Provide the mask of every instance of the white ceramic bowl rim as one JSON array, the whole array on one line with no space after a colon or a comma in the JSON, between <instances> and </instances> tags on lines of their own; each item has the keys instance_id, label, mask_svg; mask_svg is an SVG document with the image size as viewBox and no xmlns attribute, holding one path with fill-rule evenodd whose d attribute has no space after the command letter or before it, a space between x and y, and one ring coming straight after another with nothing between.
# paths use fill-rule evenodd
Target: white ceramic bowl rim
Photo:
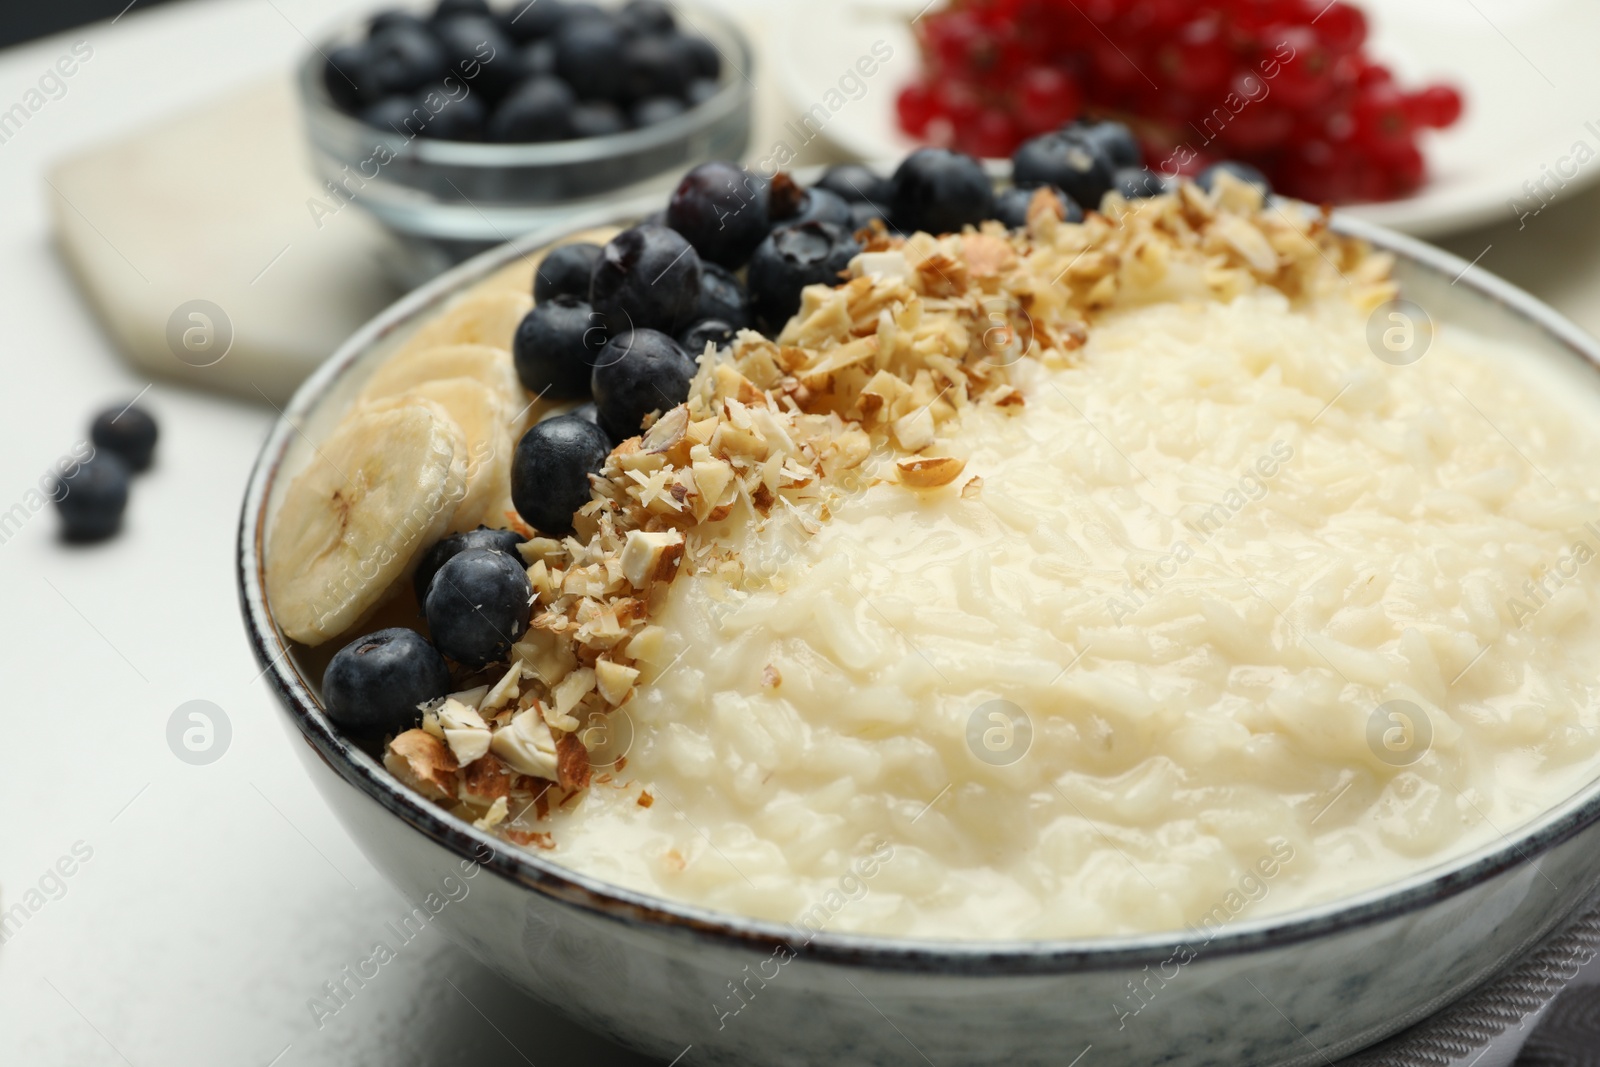
<instances>
[{"instance_id":1,"label":"white ceramic bowl rim","mask_svg":"<svg viewBox=\"0 0 1600 1067\"><path fill-rule=\"evenodd\" d=\"M340 778L440 845L466 859L492 855L482 866L527 888L609 919L752 948L793 943L798 928L662 898L602 881L480 831L400 784L379 762L340 735L325 717L309 680L301 676L267 607L262 567L266 503L296 425L373 344L465 286L528 252L582 230L629 217L610 208L487 251L412 292L360 329L302 385L269 435L249 479L239 527L238 581L246 631L260 663L304 739ZM1522 866L1600 820L1600 780L1500 840L1393 883L1319 905L1233 923L1213 935L1200 954L1225 956L1276 948L1407 915ZM822 932L805 938L808 957L873 969L976 974L1041 974L1156 965L1198 938L1192 930L1110 937L1051 940L941 940ZM1583 361L1600 370L1600 344L1533 296L1451 254L1373 224L1335 214L1332 227L1450 278L1479 298L1524 318Z\"/></svg>"}]
</instances>

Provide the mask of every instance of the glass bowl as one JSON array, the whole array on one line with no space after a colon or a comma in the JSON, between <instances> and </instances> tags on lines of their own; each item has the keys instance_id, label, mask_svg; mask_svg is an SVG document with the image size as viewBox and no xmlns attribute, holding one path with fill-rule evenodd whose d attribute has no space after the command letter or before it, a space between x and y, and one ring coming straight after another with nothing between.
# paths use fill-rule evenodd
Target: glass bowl
<instances>
[{"instance_id":1,"label":"glass bowl","mask_svg":"<svg viewBox=\"0 0 1600 1067\"><path fill-rule=\"evenodd\" d=\"M335 107L323 83L324 56L335 48L362 38L366 19L356 20L317 44L300 65L297 82L314 169L335 207L346 201L367 211L400 238L405 255L386 264L397 282L409 288L492 246L564 222L577 215L637 199L659 201L687 168L710 159L741 159L749 143L754 85L752 48L744 33L726 16L695 4L674 4L681 26L707 38L724 58L718 93L665 122L604 137L557 142L517 144L463 142L404 136L369 126Z\"/></svg>"}]
</instances>

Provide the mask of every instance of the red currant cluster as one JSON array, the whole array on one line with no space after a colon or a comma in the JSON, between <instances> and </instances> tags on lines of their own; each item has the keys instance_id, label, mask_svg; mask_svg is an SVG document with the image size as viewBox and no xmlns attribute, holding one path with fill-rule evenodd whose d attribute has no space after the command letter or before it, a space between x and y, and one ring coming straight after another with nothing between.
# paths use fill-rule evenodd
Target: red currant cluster
<instances>
[{"instance_id":1,"label":"red currant cluster","mask_svg":"<svg viewBox=\"0 0 1600 1067\"><path fill-rule=\"evenodd\" d=\"M1224 158L1247 162L1261 169L1279 191L1314 202L1341 203L1391 199L1409 194L1424 182L1426 165L1417 143L1421 129L1446 127L1458 120L1463 105L1458 91L1444 84L1406 91L1387 68L1362 54L1368 26L1362 11L1346 2L1321 0L952 0L915 24L925 62L920 80L902 90L897 103L901 126L914 136L983 157L1008 157L1020 142L1085 113L1124 121L1138 133L1149 166L1171 177L1191 174Z\"/></svg>"}]
</instances>

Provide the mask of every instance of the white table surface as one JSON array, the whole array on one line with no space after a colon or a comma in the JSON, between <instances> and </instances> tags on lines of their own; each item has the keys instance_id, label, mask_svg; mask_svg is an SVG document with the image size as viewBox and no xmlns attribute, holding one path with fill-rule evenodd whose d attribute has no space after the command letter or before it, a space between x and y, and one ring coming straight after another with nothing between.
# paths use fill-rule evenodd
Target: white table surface
<instances>
[{"instance_id":1,"label":"white table surface","mask_svg":"<svg viewBox=\"0 0 1600 1067\"><path fill-rule=\"evenodd\" d=\"M122 537L99 547L62 546L51 508L33 515L0 546L0 663L10 696L0 714L7 748L0 758L0 910L13 907L43 880L56 893L0 946L0 1065L293 1067L298 1065L642 1063L634 1056L603 1052L428 930L320 1030L307 1004L342 967L365 955L385 923L409 910L338 826L304 775L243 637L234 594L233 545L241 488L274 411L133 376L110 350L51 245L41 176L50 161L206 97L284 69L323 25L362 5L345 0L189 0L0 53L0 111L18 99L75 39L89 41L95 56L0 152L0 513L4 513L85 435L93 411L141 392L162 423L157 465L137 481ZM1536 229L1461 238L1467 256L1495 242L1484 264L1534 286L1593 329L1599 324L1600 197L1547 211ZM176 759L165 740L169 716L188 700L209 700L227 713L233 740L220 762L196 767ZM48 872L76 847L93 855L57 887Z\"/></svg>"}]
</instances>

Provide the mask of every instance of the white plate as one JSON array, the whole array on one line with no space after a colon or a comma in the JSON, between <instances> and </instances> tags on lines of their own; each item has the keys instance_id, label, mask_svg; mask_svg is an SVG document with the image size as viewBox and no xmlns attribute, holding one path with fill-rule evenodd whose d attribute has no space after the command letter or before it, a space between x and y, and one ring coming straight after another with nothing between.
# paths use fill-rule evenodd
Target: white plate
<instances>
[{"instance_id":1,"label":"white plate","mask_svg":"<svg viewBox=\"0 0 1600 1067\"><path fill-rule=\"evenodd\" d=\"M1431 179L1417 195L1399 201L1351 207L1352 214L1419 236L1433 236L1516 218L1541 209L1532 186L1544 181L1543 201L1552 202L1600 179L1600 60L1593 47L1600 41L1600 2L1589 0L1370 0L1363 4L1374 30L1368 51L1396 71L1404 83L1444 79L1464 90L1467 112L1448 132L1424 135ZM821 136L848 152L869 159L896 158L915 144L897 128L895 97L921 66L909 23L927 4L927 0L790 0L779 19L771 53L784 92L796 116L812 116L784 127L785 144L796 151L807 137ZM860 58L872 56L874 44L893 53L867 77L855 71Z\"/></svg>"}]
</instances>

